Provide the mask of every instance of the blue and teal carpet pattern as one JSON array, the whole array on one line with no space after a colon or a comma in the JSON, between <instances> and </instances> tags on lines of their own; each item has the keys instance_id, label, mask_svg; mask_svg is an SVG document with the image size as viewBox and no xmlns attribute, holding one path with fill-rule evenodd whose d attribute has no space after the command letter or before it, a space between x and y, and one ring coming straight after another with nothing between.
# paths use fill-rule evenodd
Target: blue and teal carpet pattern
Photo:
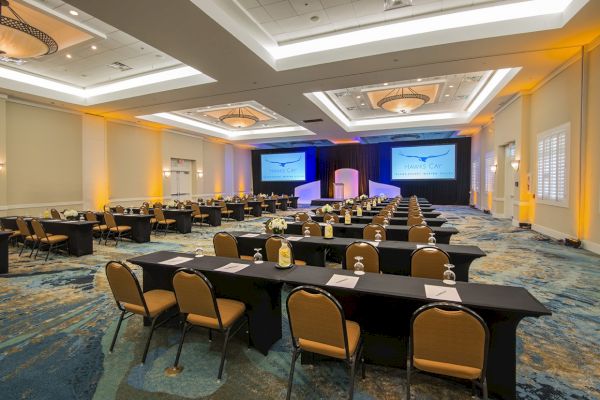
<instances>
[{"instance_id":1,"label":"blue and teal carpet pattern","mask_svg":"<svg viewBox=\"0 0 600 400\"><path fill-rule=\"evenodd\" d=\"M243 230L259 232L265 217L241 222L228 222L220 227L194 227L192 234L152 237L152 243L141 244L125 242L116 247L95 244L94 254L79 258L56 255L48 262L22 257L11 247L9 275L0 275L0 399L112 400L117 399L284 399L292 351L286 320L283 324L284 335L266 357L246 345L243 333L232 341L221 382L216 379L222 341L218 334L210 343L205 330L193 330L186 339L181 360L185 370L175 377L167 377L164 370L173 363L180 331L176 327L158 329L153 338L147 361L143 366L140 361L148 331L138 316L124 322L114 353L108 351L118 316L104 273L104 263L160 250L191 251L199 246L212 253L211 236L220 230ZM584 250L570 248L537 233L512 227L508 220L499 220L466 207L441 207L444 215L461 233L453 237L453 243L479 245L488 255L471 264L472 282L524 286L554 313L551 317L525 319L518 328L517 358L518 395L521 400L600 399L600 257ZM332 360L304 367L298 362L293 399L328 399L345 398L348 381L346 366ZM405 370L368 365L366 380L357 379L355 399L403 399L405 395ZM414 399L470 399L472 394L466 385L459 382L422 374L414 378Z\"/></svg>"}]
</instances>

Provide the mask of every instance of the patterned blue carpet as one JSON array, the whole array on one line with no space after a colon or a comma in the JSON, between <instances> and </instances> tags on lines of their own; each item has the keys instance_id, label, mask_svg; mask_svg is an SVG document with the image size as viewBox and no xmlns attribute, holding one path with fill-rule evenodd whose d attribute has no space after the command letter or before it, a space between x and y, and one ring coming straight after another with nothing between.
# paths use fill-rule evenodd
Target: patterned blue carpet
<instances>
[{"instance_id":1,"label":"patterned blue carpet","mask_svg":"<svg viewBox=\"0 0 600 400\"><path fill-rule=\"evenodd\" d=\"M118 315L102 268L106 262L164 249L190 251L199 245L211 253L211 235L220 230L238 230L259 231L263 218L244 222L227 223L218 228L194 227L194 233L187 235L170 234L146 244L122 243L118 248L95 244L94 255L78 258L55 257L46 264L10 253L10 274L0 277L0 399L245 399L284 399L291 356L291 345L285 321L283 338L274 346L268 357L246 347L244 334L232 341L221 383L216 380L221 344L219 336L210 344L204 331L191 331L182 354L183 373L175 377L166 377L163 370L173 362L180 332L174 328L159 329L154 336L146 365L139 364L148 329L143 327L140 318L133 317L124 324L114 352L109 355L108 350ZM461 231L453 239L453 243L477 244L489 255L474 262L471 269L472 281L523 286L554 312L552 317L523 320L518 329L518 394L521 399L541 400L560 399L600 399L600 312L600 257L586 251L567 248L541 235L511 227L509 223L464 207L441 207L445 217ZM311 366L298 365L293 397L299 399L323 399L344 398L348 381L345 366L335 361ZM367 366L367 380L356 380L356 399L404 399L404 370ZM470 391L461 383L419 374L414 383L415 399L469 399Z\"/></svg>"}]
</instances>

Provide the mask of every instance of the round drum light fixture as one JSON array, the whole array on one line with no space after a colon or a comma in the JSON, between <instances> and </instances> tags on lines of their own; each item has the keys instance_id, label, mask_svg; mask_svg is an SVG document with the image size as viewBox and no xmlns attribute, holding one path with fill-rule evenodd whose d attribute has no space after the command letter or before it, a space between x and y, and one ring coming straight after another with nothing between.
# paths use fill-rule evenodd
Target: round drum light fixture
<instances>
[{"instance_id":1,"label":"round drum light fixture","mask_svg":"<svg viewBox=\"0 0 600 400\"><path fill-rule=\"evenodd\" d=\"M0 0L0 53L4 56L19 59L36 57L55 53L58 49L58 45L54 39L44 32L30 25L23 20L9 4L8 0Z\"/></svg>"},{"instance_id":2,"label":"round drum light fixture","mask_svg":"<svg viewBox=\"0 0 600 400\"><path fill-rule=\"evenodd\" d=\"M231 109L227 114L222 115L219 120L232 127L237 128L246 128L252 126L258 122L259 118L247 107Z\"/></svg>"},{"instance_id":3,"label":"round drum light fixture","mask_svg":"<svg viewBox=\"0 0 600 400\"><path fill-rule=\"evenodd\" d=\"M399 88L393 89L389 92L382 99L377 102L377 106L390 112L406 114L412 112L426 103L430 100L429 96L418 93L408 86L407 88Z\"/></svg>"}]
</instances>

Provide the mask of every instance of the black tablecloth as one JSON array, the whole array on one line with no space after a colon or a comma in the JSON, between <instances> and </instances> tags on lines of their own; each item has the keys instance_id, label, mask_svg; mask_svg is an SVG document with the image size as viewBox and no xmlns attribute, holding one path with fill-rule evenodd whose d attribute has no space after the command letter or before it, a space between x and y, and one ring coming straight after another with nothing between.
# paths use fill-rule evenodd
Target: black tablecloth
<instances>
[{"instance_id":1,"label":"black tablecloth","mask_svg":"<svg viewBox=\"0 0 600 400\"><path fill-rule=\"evenodd\" d=\"M191 258L189 262L173 266L158 263L179 256L194 257L188 253L158 252L128 260L144 268L144 291L160 288L171 289L171 278L175 270L182 267L195 268L205 273L212 282L218 295L247 302L250 318L250 332L254 345L264 353L281 337L281 303L279 299L281 284L319 286L332 293L340 302L348 319L359 323L364 340L364 354L368 363L401 367L405 367L407 342L412 313L421 306L436 301L425 297L424 284L442 286L440 281L391 275L367 273L359 278L355 288L341 288L325 285L334 274L354 276L351 271L308 266L294 267L283 271L275 269L274 263L253 264L237 273L218 272L214 270L230 262L250 264L249 261L216 257ZM552 314L524 288L457 282L455 286L462 300L462 304L474 310L484 319L490 330L490 337L487 376L489 390L492 395L505 399L516 399L516 330L521 318L542 316Z\"/></svg>"},{"instance_id":2,"label":"black tablecloth","mask_svg":"<svg viewBox=\"0 0 600 400\"><path fill-rule=\"evenodd\" d=\"M355 238L362 239L363 235L363 230L366 224L354 224L346 225L342 223L333 224L334 237L351 238ZM408 232L410 228L409 226L401 225L391 225L386 228L387 240L404 241L408 241ZM459 233L457 229L453 227L431 227L438 243L449 244L451 235ZM303 235L301 222L288 222L288 227L286 233L299 235Z\"/></svg>"},{"instance_id":3,"label":"black tablecloth","mask_svg":"<svg viewBox=\"0 0 600 400\"><path fill-rule=\"evenodd\" d=\"M249 200L248 203L249 207L252 207L251 214L254 216L258 217L262 216L262 210L261 206L262 202L258 200Z\"/></svg>"},{"instance_id":4,"label":"black tablecloth","mask_svg":"<svg viewBox=\"0 0 600 400\"><path fill-rule=\"evenodd\" d=\"M303 237L299 240L290 241L296 259L302 260L312 266L325 266L326 253L332 252L336 254L338 258L343 260L347 246L357 241L356 239L344 238L325 239L317 236ZM387 274L410 275L410 260L412 252L417 249L418 244L410 242L392 241L381 241L377 246L380 262L380 268L382 272ZM455 266L454 270L457 280L468 281L469 275L469 269L472 261L486 255L479 247L473 246L438 244L438 247L450 255L450 260ZM251 237L243 235L255 235L255 233L243 232L229 232L237 238L240 254L251 256L255 253L254 248L262 248L262 255L266 256L265 242L271 235L266 233ZM288 237L293 235L282 235Z\"/></svg>"},{"instance_id":5,"label":"black tablecloth","mask_svg":"<svg viewBox=\"0 0 600 400\"><path fill-rule=\"evenodd\" d=\"M219 206L215 206L201 205L200 208L202 214L208 214L208 221L211 226L220 226L221 224L221 207Z\"/></svg>"},{"instance_id":6,"label":"black tablecloth","mask_svg":"<svg viewBox=\"0 0 600 400\"><path fill-rule=\"evenodd\" d=\"M373 216L360 216L352 215L352 223L365 224L369 224L372 222ZM448 221L443 218L424 218L428 225L434 227L438 227L442 225ZM389 220L391 225L407 225L408 219L407 217L394 217ZM323 215L316 215L310 217L317 222L323 222ZM340 218L344 218L342 215Z\"/></svg>"},{"instance_id":7,"label":"black tablecloth","mask_svg":"<svg viewBox=\"0 0 600 400\"><path fill-rule=\"evenodd\" d=\"M93 254L93 227L95 223L86 221L81 221L77 220L73 221L46 219L41 218L39 219L47 233L66 235L69 237L68 245L70 255L79 256ZM1 217L3 227L14 230L18 230L16 222L16 216L10 217ZM30 230L33 234L31 223L32 217L23 218L28 224Z\"/></svg>"},{"instance_id":8,"label":"black tablecloth","mask_svg":"<svg viewBox=\"0 0 600 400\"><path fill-rule=\"evenodd\" d=\"M424 218L440 218L441 213L437 211L433 211L429 212L422 212ZM399 218L408 218L408 211L394 211L393 216ZM374 216L379 214L379 211L373 210L369 210L363 209L363 216ZM339 215L341 211L339 210L334 210L333 212ZM314 209L313 212L316 213L317 209ZM352 214L356 214L355 210Z\"/></svg>"},{"instance_id":9,"label":"black tablecloth","mask_svg":"<svg viewBox=\"0 0 600 400\"><path fill-rule=\"evenodd\" d=\"M299 197L297 196L291 196L288 198L290 202L289 207L294 208L298 208L298 203Z\"/></svg>"},{"instance_id":10,"label":"black tablecloth","mask_svg":"<svg viewBox=\"0 0 600 400\"><path fill-rule=\"evenodd\" d=\"M0 274L4 274L8 273L9 269L8 247L8 243L9 239L12 234L11 232L0 231Z\"/></svg>"}]
</instances>

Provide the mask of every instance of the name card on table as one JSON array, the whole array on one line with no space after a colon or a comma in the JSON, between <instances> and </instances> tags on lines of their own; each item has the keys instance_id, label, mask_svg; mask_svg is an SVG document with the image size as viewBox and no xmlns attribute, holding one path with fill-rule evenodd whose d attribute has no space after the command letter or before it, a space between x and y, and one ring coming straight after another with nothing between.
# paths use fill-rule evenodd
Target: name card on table
<instances>
[{"instance_id":1,"label":"name card on table","mask_svg":"<svg viewBox=\"0 0 600 400\"><path fill-rule=\"evenodd\" d=\"M416 249L418 249L428 247L434 248L436 247L435 245L425 244L418 244L416 245Z\"/></svg>"},{"instance_id":2,"label":"name card on table","mask_svg":"<svg viewBox=\"0 0 600 400\"><path fill-rule=\"evenodd\" d=\"M245 237L250 238L257 237L261 234L255 233L247 233L240 236L241 237Z\"/></svg>"},{"instance_id":3,"label":"name card on table","mask_svg":"<svg viewBox=\"0 0 600 400\"><path fill-rule=\"evenodd\" d=\"M450 287L430 285L424 285L425 289L426 297L431 299L451 301L454 302L463 302L456 288Z\"/></svg>"},{"instance_id":4,"label":"name card on table","mask_svg":"<svg viewBox=\"0 0 600 400\"><path fill-rule=\"evenodd\" d=\"M291 241L298 241L302 239L304 237L300 236L290 236L286 237L286 240Z\"/></svg>"},{"instance_id":5,"label":"name card on table","mask_svg":"<svg viewBox=\"0 0 600 400\"><path fill-rule=\"evenodd\" d=\"M374 247L378 247L380 243L381 242L375 241L365 241L363 242L368 243L374 246Z\"/></svg>"},{"instance_id":6,"label":"name card on table","mask_svg":"<svg viewBox=\"0 0 600 400\"><path fill-rule=\"evenodd\" d=\"M221 267L214 269L217 271L225 272L234 273L238 272L249 266L249 264L235 263L229 263Z\"/></svg>"},{"instance_id":7,"label":"name card on table","mask_svg":"<svg viewBox=\"0 0 600 400\"><path fill-rule=\"evenodd\" d=\"M331 278L326 284L328 286L332 286L348 288L354 288L359 280L359 277L350 276L344 275L334 274Z\"/></svg>"},{"instance_id":8,"label":"name card on table","mask_svg":"<svg viewBox=\"0 0 600 400\"><path fill-rule=\"evenodd\" d=\"M193 260L193 258L183 257L176 257L160 262L159 263L159 264L168 265L177 265Z\"/></svg>"}]
</instances>

